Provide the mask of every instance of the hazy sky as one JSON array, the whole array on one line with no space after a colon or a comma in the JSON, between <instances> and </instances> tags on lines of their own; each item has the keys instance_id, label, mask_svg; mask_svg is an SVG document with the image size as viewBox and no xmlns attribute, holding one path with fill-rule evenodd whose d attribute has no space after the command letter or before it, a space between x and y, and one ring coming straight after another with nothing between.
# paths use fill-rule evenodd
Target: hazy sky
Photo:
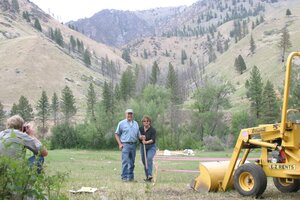
<instances>
[{"instance_id":1,"label":"hazy sky","mask_svg":"<svg viewBox=\"0 0 300 200\"><path fill-rule=\"evenodd\" d=\"M47 13L49 13L49 11L54 14L56 19L65 22L72 20L76 20L80 18L90 17L94 14L104 9L130 10L131 11L138 10L142 10L160 7L178 6L185 5L191 5L198 0L29 0L39 6L43 10Z\"/></svg>"}]
</instances>

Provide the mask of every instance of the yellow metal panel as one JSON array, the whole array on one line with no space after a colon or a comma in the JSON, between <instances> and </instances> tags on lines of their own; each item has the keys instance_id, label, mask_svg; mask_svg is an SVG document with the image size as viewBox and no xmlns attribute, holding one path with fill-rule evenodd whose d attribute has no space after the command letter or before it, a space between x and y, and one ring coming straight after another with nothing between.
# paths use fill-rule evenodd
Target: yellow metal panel
<instances>
[{"instance_id":1,"label":"yellow metal panel","mask_svg":"<svg viewBox=\"0 0 300 200\"><path fill-rule=\"evenodd\" d=\"M265 141L269 140L273 140L279 138L281 138L280 129L280 124L267 124L263 125L259 125L261 126L246 129L244 130L248 130L249 135L252 135L250 136L255 137L255 135L259 135L261 139Z\"/></svg>"},{"instance_id":2,"label":"yellow metal panel","mask_svg":"<svg viewBox=\"0 0 300 200\"><path fill-rule=\"evenodd\" d=\"M300 147L300 124L293 124L292 129L291 131L285 131L284 135L285 137L283 138L285 138L282 142L282 146L291 149L299 149Z\"/></svg>"},{"instance_id":3,"label":"yellow metal panel","mask_svg":"<svg viewBox=\"0 0 300 200\"><path fill-rule=\"evenodd\" d=\"M269 163L265 165L263 165L263 169L266 175L267 176L272 177L289 178L293 178L300 179L300 166L295 163Z\"/></svg>"},{"instance_id":4,"label":"yellow metal panel","mask_svg":"<svg viewBox=\"0 0 300 200\"><path fill-rule=\"evenodd\" d=\"M238 139L235 147L231 158L230 163L224 177L221 188L224 192L225 191L227 190L235 168L238 158L242 148L243 142L243 138L244 140L246 136L246 132L243 130L242 130Z\"/></svg>"},{"instance_id":5,"label":"yellow metal panel","mask_svg":"<svg viewBox=\"0 0 300 200\"><path fill-rule=\"evenodd\" d=\"M296 153L295 153L292 151L288 149L285 149L285 153L300 164L300 155Z\"/></svg>"},{"instance_id":6,"label":"yellow metal panel","mask_svg":"<svg viewBox=\"0 0 300 200\"><path fill-rule=\"evenodd\" d=\"M200 192L214 192L218 191L220 183L222 182L227 169L229 165L229 161L221 161L219 162L204 162L200 163L199 169L200 171L200 175L196 178L195 183L194 189ZM228 187L232 187L233 185L231 182Z\"/></svg>"},{"instance_id":7,"label":"yellow metal panel","mask_svg":"<svg viewBox=\"0 0 300 200\"><path fill-rule=\"evenodd\" d=\"M249 143L252 144L262 147L268 147L274 149L276 148L277 144L270 143L268 142L264 142L260 140L256 139L251 139L250 138Z\"/></svg>"}]
</instances>

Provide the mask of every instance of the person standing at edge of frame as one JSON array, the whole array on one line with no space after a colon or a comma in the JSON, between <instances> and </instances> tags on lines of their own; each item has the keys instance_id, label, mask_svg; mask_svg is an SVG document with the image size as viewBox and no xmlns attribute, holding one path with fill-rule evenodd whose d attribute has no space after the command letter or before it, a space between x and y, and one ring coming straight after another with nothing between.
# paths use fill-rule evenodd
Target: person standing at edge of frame
<instances>
[{"instance_id":1,"label":"person standing at edge of frame","mask_svg":"<svg viewBox=\"0 0 300 200\"><path fill-rule=\"evenodd\" d=\"M155 142L156 138L156 130L151 125L152 121L150 117L145 115L142 120L143 126L140 127L140 130L141 136L146 136L140 138L145 138L140 140L141 144L140 146L141 158L144 165L144 168L146 177L147 178L143 180L150 183L152 180L153 163L153 159L156 153L156 146Z\"/></svg>"},{"instance_id":2,"label":"person standing at edge of frame","mask_svg":"<svg viewBox=\"0 0 300 200\"><path fill-rule=\"evenodd\" d=\"M119 150L123 151L122 152L122 172L121 177L124 182L130 182L134 181L134 173L135 163L137 140L144 138L140 136L139 127L138 123L133 119L133 110L128 108L125 112L125 119L119 122L117 128L115 132L115 138L118 144Z\"/></svg>"}]
</instances>

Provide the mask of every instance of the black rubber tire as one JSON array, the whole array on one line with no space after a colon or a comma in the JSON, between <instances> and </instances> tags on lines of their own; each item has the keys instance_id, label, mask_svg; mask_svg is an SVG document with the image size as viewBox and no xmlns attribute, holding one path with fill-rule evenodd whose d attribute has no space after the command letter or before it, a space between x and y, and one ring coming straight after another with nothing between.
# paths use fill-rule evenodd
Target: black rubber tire
<instances>
[{"instance_id":1,"label":"black rubber tire","mask_svg":"<svg viewBox=\"0 0 300 200\"><path fill-rule=\"evenodd\" d=\"M297 192L300 188L300 179L294 179L294 183L286 183L285 180L287 179L283 178L279 178L275 177L273 179L274 184L277 189L283 193L288 193Z\"/></svg>"},{"instance_id":2,"label":"black rubber tire","mask_svg":"<svg viewBox=\"0 0 300 200\"><path fill-rule=\"evenodd\" d=\"M234 179L234 186L235 188L239 193L240 194L244 196L252 196L257 198L261 196L264 192L266 188L267 184L267 178L265 174L265 173L261 167L255 164L251 163L246 163L248 164L244 164L237 168L237 169L234 174L233 181Z\"/></svg>"}]
</instances>

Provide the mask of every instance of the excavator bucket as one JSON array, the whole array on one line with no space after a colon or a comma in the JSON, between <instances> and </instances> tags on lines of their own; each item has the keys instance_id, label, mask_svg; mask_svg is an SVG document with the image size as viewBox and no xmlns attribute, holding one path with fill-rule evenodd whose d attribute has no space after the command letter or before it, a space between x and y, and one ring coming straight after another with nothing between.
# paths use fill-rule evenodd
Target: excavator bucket
<instances>
[{"instance_id":1,"label":"excavator bucket","mask_svg":"<svg viewBox=\"0 0 300 200\"><path fill-rule=\"evenodd\" d=\"M199 164L200 175L192 181L191 186L194 190L201 192L217 192L219 189L224 178L226 170L228 169L229 165L229 161L218 161L216 162L203 162ZM233 185L232 180L230 184L229 182L229 188L233 188Z\"/></svg>"}]
</instances>

